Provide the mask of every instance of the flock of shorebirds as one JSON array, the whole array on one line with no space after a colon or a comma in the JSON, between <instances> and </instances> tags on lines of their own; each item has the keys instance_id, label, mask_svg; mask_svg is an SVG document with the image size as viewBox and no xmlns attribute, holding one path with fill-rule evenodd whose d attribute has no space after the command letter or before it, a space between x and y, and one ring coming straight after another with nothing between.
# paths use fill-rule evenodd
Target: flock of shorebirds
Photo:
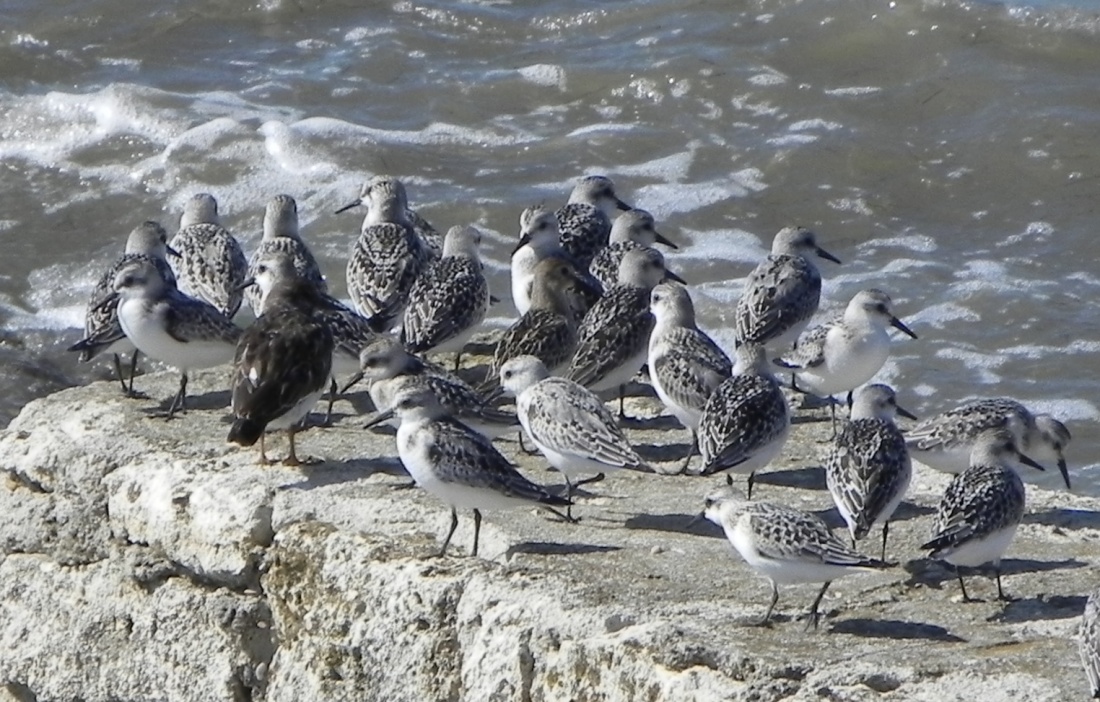
<instances>
[{"instance_id":1,"label":"flock of shorebirds","mask_svg":"<svg viewBox=\"0 0 1100 702\"><path fill-rule=\"evenodd\" d=\"M1016 471L1055 463L1070 487L1063 450L1071 438L1062 422L1005 398L971 402L902 431L893 423L897 413L909 418L889 386L868 383L889 357L891 327L917 337L894 313L890 296L876 288L857 292L839 317L810 328L822 291L816 258L839 263L806 227L787 227L776 234L770 254L749 274L737 308L733 358L696 326L691 296L654 245L677 246L656 231L653 215L622 202L608 177L585 176L560 209L524 209L511 264L511 297L520 316L498 340L484 380L477 388L423 357L426 353L453 352L457 372L464 347L494 302L479 259L480 232L472 226L453 227L443 237L410 207L399 179L378 175L367 182L356 199L336 212L362 206L367 212L346 266L348 306L330 295L327 282L299 231L296 202L283 194L267 203L262 241L249 259L219 220L215 198L197 194L187 204L174 238L155 222L144 222L130 233L124 254L103 274L88 304L85 337L71 348L85 360L111 351L122 389L131 396L139 352L182 371L180 386L167 411L168 418L185 409L188 371L233 363L230 441L247 446L260 442L259 460L268 462L264 439L268 431L285 430L290 438L286 464L298 464L294 433L327 390L331 399L364 379L378 414L371 422L397 424L397 453L416 484L452 507L452 521L440 554L445 552L457 525L457 510L473 510L475 556L482 510L537 504L571 521L574 487L616 468L652 472L621 431L623 387L642 371L666 408L692 433L693 443L679 473L700 453L702 476L722 472L748 475L745 496L728 483L706 496L703 517L717 523L746 562L773 583L765 624L776 605L779 583L823 582L806 618L816 628L819 603L833 578L885 565L888 526L912 479L911 459L955 475L940 503L931 538L922 548L956 567L963 598L968 600L961 568L991 564L1002 599L999 564L1023 516L1026 490ZM777 373L790 378L791 388L829 399L835 432L826 462L827 487L850 530L851 545L836 536L814 514L751 499L754 475L779 456L790 431L791 411ZM494 437L519 429L566 481L564 496L526 480L492 443ZM1093 599L1084 643L1093 687L1099 690L1100 603ZM880 558L865 557L853 547L874 528L882 528ZM837 430L835 397L846 395L851 417ZM244 302L256 319L243 329L232 322ZM618 391L619 419L598 394ZM514 410L496 403L502 393L514 395ZM118 355L132 353L128 379ZM341 391L335 378L352 375Z\"/></svg>"}]
</instances>

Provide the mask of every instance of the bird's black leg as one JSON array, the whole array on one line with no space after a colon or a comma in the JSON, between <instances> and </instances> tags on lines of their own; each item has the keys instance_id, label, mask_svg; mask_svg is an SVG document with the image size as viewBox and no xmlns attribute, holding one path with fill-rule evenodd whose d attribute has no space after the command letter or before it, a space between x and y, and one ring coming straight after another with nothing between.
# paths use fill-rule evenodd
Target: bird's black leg
<instances>
[{"instance_id":1,"label":"bird's black leg","mask_svg":"<svg viewBox=\"0 0 1100 702\"><path fill-rule=\"evenodd\" d=\"M478 509L473 509L474 517L474 539L472 555L476 557L478 554L479 538L482 515Z\"/></svg>"},{"instance_id":2,"label":"bird's black leg","mask_svg":"<svg viewBox=\"0 0 1100 702\"><path fill-rule=\"evenodd\" d=\"M450 528L442 546L438 554L441 557L445 555L447 548L454 533L457 528L458 522L457 511L452 506L451 513L451 521Z\"/></svg>"},{"instance_id":3,"label":"bird's black leg","mask_svg":"<svg viewBox=\"0 0 1100 702\"><path fill-rule=\"evenodd\" d=\"M817 630L820 616L818 608L826 591L830 585L832 581L826 581L819 592L812 604L808 614L807 631L811 628Z\"/></svg>"}]
</instances>

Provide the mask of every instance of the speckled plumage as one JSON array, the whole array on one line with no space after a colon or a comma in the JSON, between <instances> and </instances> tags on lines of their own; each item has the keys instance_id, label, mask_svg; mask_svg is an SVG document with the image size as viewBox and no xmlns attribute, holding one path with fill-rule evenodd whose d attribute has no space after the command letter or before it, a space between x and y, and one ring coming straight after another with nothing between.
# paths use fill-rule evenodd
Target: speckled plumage
<instances>
[{"instance_id":1,"label":"speckled plumage","mask_svg":"<svg viewBox=\"0 0 1100 702\"><path fill-rule=\"evenodd\" d=\"M790 345L806 327L819 306L821 287L821 274L809 256L813 254L840 263L833 256L819 247L813 232L801 227L787 227L776 234L770 255L749 274L736 309L735 334L738 343L758 343L777 347Z\"/></svg>"},{"instance_id":2,"label":"speckled plumage","mask_svg":"<svg viewBox=\"0 0 1100 702\"><path fill-rule=\"evenodd\" d=\"M411 353L422 353L430 351L455 351L459 353L485 317L489 304L490 292L479 255L481 233L472 226L450 228L445 239L443 257L428 264L411 288L408 303L405 308L400 340Z\"/></svg>"},{"instance_id":3,"label":"speckled plumage","mask_svg":"<svg viewBox=\"0 0 1100 702\"><path fill-rule=\"evenodd\" d=\"M620 214L612 223L609 244L596 253L589 266L589 271L605 288L613 286L617 281L619 268L622 258L627 251L652 246L657 242L675 249L679 247L655 230L653 214L641 209L631 209Z\"/></svg>"},{"instance_id":4,"label":"speckled plumage","mask_svg":"<svg viewBox=\"0 0 1100 702\"><path fill-rule=\"evenodd\" d=\"M177 278L178 287L184 294L207 301L230 319L239 310L242 300L241 286L247 277L247 260L238 242L217 220L217 206L213 197L206 194L195 195L186 205L179 231L168 244L179 255L170 261Z\"/></svg>"},{"instance_id":5,"label":"speckled plumage","mask_svg":"<svg viewBox=\"0 0 1100 702\"><path fill-rule=\"evenodd\" d=\"M607 246L612 226L610 216L615 210L629 210L630 206L618 198L611 180L605 176L591 175L580 179L572 191L568 203L556 211L561 246L581 264L582 269L587 269L593 258L599 250Z\"/></svg>"},{"instance_id":6,"label":"speckled plumage","mask_svg":"<svg viewBox=\"0 0 1100 702\"><path fill-rule=\"evenodd\" d=\"M559 236L557 219L553 213L540 206L524 209L520 216L520 238L511 256L511 286L513 301L519 314L525 314L532 304L535 269L545 260L559 260L571 266L578 274L576 285L581 299L585 304L576 310L578 322L603 293L603 288L596 279L588 273L586 264L562 248Z\"/></svg>"},{"instance_id":7,"label":"speckled plumage","mask_svg":"<svg viewBox=\"0 0 1100 702\"><path fill-rule=\"evenodd\" d=\"M976 439L985 430L1003 426L1012 434L1016 445L1025 453L1041 463L1055 461L1068 489L1071 482L1063 452L1071 437L1065 425L1049 415L1035 415L1019 402L1008 398L994 398L974 401L924 420L905 434L911 456L916 460L937 470L955 474L960 473L969 466L969 458Z\"/></svg>"},{"instance_id":8,"label":"speckled plumage","mask_svg":"<svg viewBox=\"0 0 1100 702\"><path fill-rule=\"evenodd\" d=\"M884 385L869 385L859 390L854 401L851 420L835 438L825 460L827 487L854 540L862 540L876 523L883 525L882 554L884 560L889 520L907 491L912 477L912 467L903 436L893 421L899 410L893 389Z\"/></svg>"},{"instance_id":9,"label":"speckled plumage","mask_svg":"<svg viewBox=\"0 0 1100 702\"><path fill-rule=\"evenodd\" d=\"M1002 427L984 431L974 443L969 467L953 478L940 502L933 528L933 538L919 548L931 551L930 558L945 560L956 566L974 567L992 562L996 573L999 597L1004 598L1000 583L999 561L1010 544L1024 513L1026 494L1021 478L1008 462L1013 459L1030 460L1020 454L1010 431ZM960 573L959 578L965 600L969 599Z\"/></svg>"},{"instance_id":10,"label":"speckled plumage","mask_svg":"<svg viewBox=\"0 0 1100 702\"><path fill-rule=\"evenodd\" d=\"M1087 598L1078 634L1078 648L1082 663L1089 685L1090 694L1093 699L1100 699L1100 589L1096 589Z\"/></svg>"},{"instance_id":11,"label":"speckled plumage","mask_svg":"<svg viewBox=\"0 0 1100 702\"><path fill-rule=\"evenodd\" d=\"M821 582L825 583L808 612L808 624L816 628L818 620L817 608L830 582L835 578L861 571L882 568L885 563L867 557L851 549L832 533L824 522L812 514L780 505L763 502L750 502L738 496L731 486L725 486L710 493L706 498L704 516L722 527L729 541L753 570L769 579L773 593L772 600L762 623L767 624L778 599L778 584Z\"/></svg>"},{"instance_id":12,"label":"speckled plumage","mask_svg":"<svg viewBox=\"0 0 1100 702\"><path fill-rule=\"evenodd\" d=\"M422 248L410 229L391 223L368 226L362 231L354 245L347 267L347 288L352 301L358 311L376 322L376 326L388 331L400 320L415 282L426 262Z\"/></svg>"},{"instance_id":13,"label":"speckled plumage","mask_svg":"<svg viewBox=\"0 0 1100 702\"><path fill-rule=\"evenodd\" d=\"M355 379L364 378L370 383L369 390L373 402L379 413L385 414L393 409L394 398L406 387L426 387L434 393L445 412L492 439L519 425L516 413L499 409L489 403L485 397L457 376L409 354L398 341L388 337L381 337L364 348L360 357L361 370Z\"/></svg>"},{"instance_id":14,"label":"speckled plumage","mask_svg":"<svg viewBox=\"0 0 1100 702\"><path fill-rule=\"evenodd\" d=\"M704 406L698 429L698 441L703 460L703 475L731 469L749 476L748 493L750 498L754 473L768 464L778 456L789 435L790 415L787 402L777 380L771 373L764 349L756 344L745 344L736 349L736 363L732 376L721 384L711 395Z\"/></svg>"},{"instance_id":15,"label":"speckled plumage","mask_svg":"<svg viewBox=\"0 0 1100 702\"><path fill-rule=\"evenodd\" d=\"M496 388L499 383L499 370L509 359L524 355L532 355L540 359L551 372L557 373L567 367L576 348L578 337L577 312L584 304L577 289L580 280L579 273L570 263L556 259L549 259L540 263L535 269L531 308L506 330L497 342L482 389Z\"/></svg>"},{"instance_id":16,"label":"speckled plumage","mask_svg":"<svg viewBox=\"0 0 1100 702\"><path fill-rule=\"evenodd\" d=\"M294 199L288 195L276 195L266 204L263 225L263 235L258 247L249 259L248 278L254 278L256 274L256 266L261 259L272 254L285 254L292 258L297 276L304 278L312 283L317 290L323 293L328 291L327 283L313 254L301 238L297 205ZM262 315L263 311L261 295L258 287L252 286L245 290L245 299L256 316Z\"/></svg>"},{"instance_id":17,"label":"speckled plumage","mask_svg":"<svg viewBox=\"0 0 1100 702\"><path fill-rule=\"evenodd\" d=\"M262 267L270 258L262 259L260 277L272 276L271 284L257 283L265 287L264 312L241 336L235 352L232 388L232 409L236 419L227 439L248 447L261 441L260 461L267 464L263 441L265 430L287 429L290 448L284 464L299 465L294 445L295 427L317 402L330 380L335 343L330 327L318 312L327 304L324 297L309 280L298 278L291 257L274 258L276 270L268 271Z\"/></svg>"},{"instance_id":18,"label":"speckled plumage","mask_svg":"<svg viewBox=\"0 0 1100 702\"><path fill-rule=\"evenodd\" d=\"M606 290L604 294L585 316L578 331L578 344L565 377L595 391L619 387L632 379L646 362L649 338L656 321L649 308L651 290L667 276L662 255L653 248L629 252L622 260L618 284Z\"/></svg>"},{"instance_id":19,"label":"speckled plumage","mask_svg":"<svg viewBox=\"0 0 1100 702\"><path fill-rule=\"evenodd\" d=\"M387 223L394 223L411 228L417 239L425 245L427 258L438 258L443 247L444 239L442 234L417 212L408 206L407 192L403 183L395 177L387 175L376 175L364 183L357 198L337 210L337 214L362 205L368 208L361 227Z\"/></svg>"},{"instance_id":20,"label":"speckled plumage","mask_svg":"<svg viewBox=\"0 0 1100 702\"><path fill-rule=\"evenodd\" d=\"M400 459L418 486L450 505L452 509L451 527L439 555L444 554L457 525L457 509L473 509L475 518L475 529L473 555L477 555L481 516L479 510L511 508L529 505L568 505L569 501L550 494L524 477L493 446L489 439L449 416L431 391L425 388L410 387L396 396L394 408L401 421L397 434L397 446Z\"/></svg>"}]
</instances>

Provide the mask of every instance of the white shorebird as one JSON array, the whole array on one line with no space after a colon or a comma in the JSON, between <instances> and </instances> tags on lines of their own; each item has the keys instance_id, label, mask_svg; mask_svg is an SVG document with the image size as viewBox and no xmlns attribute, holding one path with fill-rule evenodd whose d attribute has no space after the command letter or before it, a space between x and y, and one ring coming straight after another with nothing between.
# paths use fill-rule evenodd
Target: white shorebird
<instances>
[{"instance_id":1,"label":"white shorebird","mask_svg":"<svg viewBox=\"0 0 1100 702\"><path fill-rule=\"evenodd\" d=\"M368 205L368 215L364 219L361 231L352 249L346 271L348 293L357 311L369 318L378 330L387 331L400 322L413 285L432 257L432 252L415 231L407 215L407 196L403 184L395 178L377 175L365 185L360 200L339 210L364 202Z\"/></svg>"},{"instance_id":2,"label":"white shorebird","mask_svg":"<svg viewBox=\"0 0 1100 702\"><path fill-rule=\"evenodd\" d=\"M563 249L559 238L558 221L553 213L541 206L524 209L520 217L520 237L511 255L511 287L513 302L520 315L526 314L532 303L535 270L541 262L549 259L560 260L569 264L577 271L580 279L576 284L586 304L579 311L578 321L603 294L603 287L587 272L587 265Z\"/></svg>"},{"instance_id":3,"label":"white shorebird","mask_svg":"<svg viewBox=\"0 0 1100 702\"><path fill-rule=\"evenodd\" d=\"M390 222L410 227L421 242L427 247L429 257L438 257L442 247L443 235L416 211L408 206L407 192L403 183L397 178L387 175L375 175L361 186L359 197L336 210L335 215L359 206L365 206L367 210L362 227ZM395 190L399 188L401 193L401 200L405 203L403 209L399 208L396 203L378 196L380 191Z\"/></svg>"},{"instance_id":4,"label":"white shorebird","mask_svg":"<svg viewBox=\"0 0 1100 702\"><path fill-rule=\"evenodd\" d=\"M1092 592L1087 599L1079 630L1078 649L1089 684L1089 688L1092 699L1100 699L1100 588Z\"/></svg>"},{"instance_id":5,"label":"white shorebird","mask_svg":"<svg viewBox=\"0 0 1100 702\"><path fill-rule=\"evenodd\" d=\"M574 487L603 477L603 471L625 469L643 472L654 472L637 454L602 401L581 385L561 377L551 377L542 362L534 356L521 356L510 360L500 369L501 387L516 397L517 414L525 431L552 466L561 472L566 482L568 499L572 498ZM587 473L598 473L595 479L575 481L576 476ZM571 511L567 511L567 516L572 518Z\"/></svg>"},{"instance_id":6,"label":"white shorebird","mask_svg":"<svg viewBox=\"0 0 1100 702\"><path fill-rule=\"evenodd\" d=\"M238 242L219 222L216 199L206 193L194 195L186 204L180 222L181 228L168 245L179 254L171 260L180 291L192 297L207 301L230 319L239 311L242 300L242 285L247 277L247 260Z\"/></svg>"},{"instance_id":7,"label":"white shorebird","mask_svg":"<svg viewBox=\"0 0 1100 702\"><path fill-rule=\"evenodd\" d=\"M117 300L119 321L127 337L143 354L181 370L180 386L167 411L166 418L171 419L177 411L184 410L189 371L226 364L232 360L241 329L209 303L189 297L167 283L155 264L147 260L137 260L126 265L116 274L111 293L99 305L107 305Z\"/></svg>"},{"instance_id":8,"label":"white shorebird","mask_svg":"<svg viewBox=\"0 0 1100 702\"><path fill-rule=\"evenodd\" d=\"M103 306L99 303L110 294L118 272L129 263L139 260L151 261L159 270L167 285L174 287L177 282L165 256L178 254L167 245L167 233L161 225L154 221L146 221L132 230L128 236L124 253L101 275L93 289L86 308L84 331L84 337L67 350L73 352L80 352L79 360L86 363L105 351L112 353L116 373L124 394L131 397L140 397L133 390L134 377L140 353L126 337L118 318L117 299ZM129 380L128 385L123 376L120 353L131 353Z\"/></svg>"},{"instance_id":9,"label":"white shorebird","mask_svg":"<svg viewBox=\"0 0 1100 702\"><path fill-rule=\"evenodd\" d=\"M747 496L751 499L755 472L766 466L778 457L790 433L790 414L788 404L778 382L772 373L763 347L758 344L744 344L736 349L733 375L712 392L705 405L699 423L698 440L703 462L701 474L707 475L726 470L748 475Z\"/></svg>"},{"instance_id":10,"label":"white shorebird","mask_svg":"<svg viewBox=\"0 0 1100 702\"><path fill-rule=\"evenodd\" d=\"M628 210L632 208L616 195L614 185L608 177L599 175L590 175L581 178L573 188L567 204L556 211L562 247L578 260L585 269L599 250L607 246L612 225L610 216L618 210Z\"/></svg>"},{"instance_id":11,"label":"white shorebird","mask_svg":"<svg viewBox=\"0 0 1100 702\"><path fill-rule=\"evenodd\" d=\"M275 196L269 200L265 207L262 237L259 246L250 257L247 278L256 278L258 261L273 253L283 253L292 257L297 275L309 281L322 293L327 292L327 284L316 259L301 237L297 204L293 197L284 194ZM257 318L263 313L262 295L259 286L251 286L245 289L245 299Z\"/></svg>"},{"instance_id":12,"label":"white shorebird","mask_svg":"<svg viewBox=\"0 0 1100 702\"><path fill-rule=\"evenodd\" d=\"M858 292L848 304L842 316L810 329L800 336L793 350L773 361L776 365L792 370L797 379L797 388L823 397L829 397L835 435L835 404L831 397L837 393L850 392L873 378L889 357L890 339L887 327L894 327L916 340L917 335L893 314L891 298L885 293L874 288Z\"/></svg>"},{"instance_id":13,"label":"white shorebird","mask_svg":"<svg viewBox=\"0 0 1100 702\"><path fill-rule=\"evenodd\" d=\"M864 538L875 524L882 524L882 547L880 556L884 561L890 519L908 490L912 475L912 467L903 435L894 422L896 414L915 420L913 415L898 405L894 390L886 385L874 384L858 389L851 411L851 419L835 438L825 461L827 487L839 512L847 524L854 543Z\"/></svg>"},{"instance_id":14,"label":"white shorebird","mask_svg":"<svg viewBox=\"0 0 1100 702\"><path fill-rule=\"evenodd\" d=\"M551 509L555 506L570 506L568 500L551 494L523 477L492 445L489 439L449 416L429 388L411 387L398 394L394 401L394 410L401 420L397 435L397 446L400 459L416 484L451 507L451 526L438 555L444 555L458 523L457 509L472 509L474 514L474 537L472 555L477 556L482 509L506 509L533 505Z\"/></svg>"},{"instance_id":15,"label":"white shorebird","mask_svg":"<svg viewBox=\"0 0 1100 702\"><path fill-rule=\"evenodd\" d=\"M1040 463L1055 462L1066 485L1070 489L1070 479L1063 451L1072 438L1065 425L1050 415L1044 414L1035 415L1019 402L1008 398L994 398L974 401L924 420L905 434L908 448L913 459L936 470L953 474L962 473L969 465L971 452L977 438L984 430L1004 426L1013 436L1015 445L1024 453Z\"/></svg>"},{"instance_id":16,"label":"white shorebird","mask_svg":"<svg viewBox=\"0 0 1100 702\"><path fill-rule=\"evenodd\" d=\"M851 549L832 533L824 522L812 514L780 505L763 502L751 502L740 497L728 483L732 480L727 476L727 485L712 492L706 496L703 517L722 527L728 539L750 568L770 581L772 588L772 599L760 625L767 625L778 600L778 584L824 583L807 613L807 628L817 628L820 616L818 608L826 591L834 579L854 573L878 570L888 565L881 561L867 557Z\"/></svg>"},{"instance_id":17,"label":"white shorebird","mask_svg":"<svg viewBox=\"0 0 1100 702\"><path fill-rule=\"evenodd\" d=\"M578 337L578 314L585 306L578 289L581 284L581 275L572 264L560 259L549 259L539 263L534 270L530 308L504 332L498 341L485 379L480 389L486 393L499 386L499 369L510 359L522 355L533 355L539 358L552 373L561 373L567 368L576 348Z\"/></svg>"},{"instance_id":18,"label":"white shorebird","mask_svg":"<svg viewBox=\"0 0 1100 702\"><path fill-rule=\"evenodd\" d=\"M1011 462L1017 461L1042 471L1043 467L1018 451L1011 431L1001 427L984 431L974 442L969 467L953 478L940 502L931 540L921 546L921 550L929 550L931 558L944 560L955 567L964 601L970 602L961 573L961 567L977 567L991 562L997 583L998 599L1006 600L1001 583L1000 560L1011 543L1022 518L1025 506L1025 488Z\"/></svg>"},{"instance_id":19,"label":"white shorebird","mask_svg":"<svg viewBox=\"0 0 1100 702\"><path fill-rule=\"evenodd\" d=\"M732 364L729 358L713 340L696 326L694 307L686 287L667 281L654 287L650 296L650 308L656 321L649 340L647 363L651 382L658 396L668 409L692 434L692 445L679 472L685 472L698 446L697 433L704 406L715 389L732 375Z\"/></svg>"},{"instance_id":20,"label":"white shorebird","mask_svg":"<svg viewBox=\"0 0 1100 702\"><path fill-rule=\"evenodd\" d=\"M367 424L368 427L383 422L397 423L392 420L394 399L401 390L412 385L424 386L434 392L443 408L453 417L489 438L495 438L519 426L519 421L515 413L496 408L481 394L457 376L431 365L408 353L398 341L389 337L380 337L363 349L360 356L360 370L349 382L344 391L363 378L369 382L369 394L379 414Z\"/></svg>"},{"instance_id":21,"label":"white shorebird","mask_svg":"<svg viewBox=\"0 0 1100 702\"><path fill-rule=\"evenodd\" d=\"M651 247L658 243L673 249L679 249L677 245L656 231L654 216L648 212L640 209L632 209L622 213L614 219L611 227L609 244L598 251L589 266L589 270L604 288L610 287L617 282L619 266L623 256L627 251L639 248Z\"/></svg>"},{"instance_id":22,"label":"white shorebird","mask_svg":"<svg viewBox=\"0 0 1100 702\"><path fill-rule=\"evenodd\" d=\"M265 465L270 463L265 451L264 436L267 431L286 430L290 449L282 464L294 466L302 464L296 453L294 436L298 425L320 398L331 379L332 361L335 346L331 329L317 312L326 305L326 296L318 290L312 281L298 277L292 257L283 254L277 254L260 260L255 283L264 289L264 312L241 336L236 348L232 389L232 408L235 418L226 440L247 446L260 442L260 462Z\"/></svg>"},{"instance_id":23,"label":"white shorebird","mask_svg":"<svg viewBox=\"0 0 1100 702\"><path fill-rule=\"evenodd\" d=\"M443 352L455 351L454 370L458 370L463 349L485 317L490 301L490 293L479 254L482 233L473 226L457 227L448 230L445 238L442 258L431 262L412 286L404 315L400 340L410 352L419 354L430 351Z\"/></svg>"},{"instance_id":24,"label":"white shorebird","mask_svg":"<svg viewBox=\"0 0 1100 702\"><path fill-rule=\"evenodd\" d=\"M751 272L747 279L736 309L735 326L735 337L738 344L753 342L777 349L789 347L806 327L818 308L821 289L821 275L813 261L813 255L840 264L838 259L820 247L813 232L803 227L786 227L775 235L770 255Z\"/></svg>"},{"instance_id":25,"label":"white shorebird","mask_svg":"<svg viewBox=\"0 0 1100 702\"><path fill-rule=\"evenodd\" d=\"M666 270L663 257L656 249L639 249L627 253L621 262L618 283L607 290L585 316L578 330L578 343L566 375L570 379L596 392L619 388L620 417L625 416L623 409L624 387L647 362L649 337L656 321L650 310L650 293L655 286L667 278L683 283L681 279Z\"/></svg>"}]
</instances>

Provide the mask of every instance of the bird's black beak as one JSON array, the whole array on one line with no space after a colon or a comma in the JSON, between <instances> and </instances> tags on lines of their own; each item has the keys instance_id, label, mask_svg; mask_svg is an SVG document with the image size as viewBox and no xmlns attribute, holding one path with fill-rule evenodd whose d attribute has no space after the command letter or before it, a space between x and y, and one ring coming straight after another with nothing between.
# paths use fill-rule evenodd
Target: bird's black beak
<instances>
[{"instance_id":1,"label":"bird's black beak","mask_svg":"<svg viewBox=\"0 0 1100 702\"><path fill-rule=\"evenodd\" d=\"M655 241L658 243L668 247L675 250L679 249L678 245L673 242L658 232L654 232L655 234Z\"/></svg>"},{"instance_id":2,"label":"bird's black beak","mask_svg":"<svg viewBox=\"0 0 1100 702\"><path fill-rule=\"evenodd\" d=\"M176 250L170 246L166 246L166 254L171 257L176 258L181 258L181 254Z\"/></svg>"},{"instance_id":3,"label":"bird's black beak","mask_svg":"<svg viewBox=\"0 0 1100 702\"><path fill-rule=\"evenodd\" d=\"M907 410L900 406L896 406L896 411L898 415L911 420L918 421L918 417L913 414Z\"/></svg>"},{"instance_id":4,"label":"bird's black beak","mask_svg":"<svg viewBox=\"0 0 1100 702\"><path fill-rule=\"evenodd\" d=\"M529 243L530 243L531 239L530 235L524 232L521 236L518 242L514 248L511 253L513 255L521 248Z\"/></svg>"},{"instance_id":5,"label":"bird's black beak","mask_svg":"<svg viewBox=\"0 0 1100 702\"><path fill-rule=\"evenodd\" d=\"M1060 455L1057 464L1067 489L1068 491L1071 487L1066 460Z\"/></svg>"},{"instance_id":6,"label":"bird's black beak","mask_svg":"<svg viewBox=\"0 0 1100 702\"><path fill-rule=\"evenodd\" d=\"M1045 468L1040 464L1035 461L1022 453L1018 453L1017 456L1019 461L1025 465L1031 467L1040 471L1045 471Z\"/></svg>"},{"instance_id":7,"label":"bird's black beak","mask_svg":"<svg viewBox=\"0 0 1100 702\"><path fill-rule=\"evenodd\" d=\"M393 409L378 414L364 425L363 429L368 429L384 422L388 421L394 417L395 413Z\"/></svg>"},{"instance_id":8,"label":"bird's black beak","mask_svg":"<svg viewBox=\"0 0 1100 702\"><path fill-rule=\"evenodd\" d=\"M697 524L705 520L706 516L705 512L701 512L696 515L686 524L686 528L691 529Z\"/></svg>"},{"instance_id":9,"label":"bird's black beak","mask_svg":"<svg viewBox=\"0 0 1100 702\"><path fill-rule=\"evenodd\" d=\"M615 200L615 204L617 209L623 211L628 211L634 208L620 199L616 197Z\"/></svg>"},{"instance_id":10,"label":"bird's black beak","mask_svg":"<svg viewBox=\"0 0 1100 702\"><path fill-rule=\"evenodd\" d=\"M252 286L256 284L256 281L254 277L250 277L241 283L233 289L233 292L241 292Z\"/></svg>"},{"instance_id":11,"label":"bird's black beak","mask_svg":"<svg viewBox=\"0 0 1100 702\"><path fill-rule=\"evenodd\" d=\"M822 258L828 260L837 264L841 264L840 260L822 248L817 246L816 251L817 255Z\"/></svg>"},{"instance_id":12,"label":"bird's black beak","mask_svg":"<svg viewBox=\"0 0 1100 702\"><path fill-rule=\"evenodd\" d=\"M677 274L670 270L666 269L665 274L665 279L674 281L683 285L687 285L687 282L681 277Z\"/></svg>"},{"instance_id":13,"label":"bird's black beak","mask_svg":"<svg viewBox=\"0 0 1100 702\"><path fill-rule=\"evenodd\" d=\"M345 385L342 389L339 390L339 394L343 395L352 387L358 383L363 379L364 375L362 371L359 371L354 374Z\"/></svg>"},{"instance_id":14,"label":"bird's black beak","mask_svg":"<svg viewBox=\"0 0 1100 702\"><path fill-rule=\"evenodd\" d=\"M356 198L356 199L345 205L336 210L335 210L334 214L339 214L363 204L361 198Z\"/></svg>"},{"instance_id":15,"label":"bird's black beak","mask_svg":"<svg viewBox=\"0 0 1100 702\"><path fill-rule=\"evenodd\" d=\"M918 338L916 334L899 319L892 316L890 319L890 325L914 339Z\"/></svg>"},{"instance_id":16,"label":"bird's black beak","mask_svg":"<svg viewBox=\"0 0 1100 702\"><path fill-rule=\"evenodd\" d=\"M503 387L498 385L484 393L483 395L487 403L494 403L506 394Z\"/></svg>"}]
</instances>

